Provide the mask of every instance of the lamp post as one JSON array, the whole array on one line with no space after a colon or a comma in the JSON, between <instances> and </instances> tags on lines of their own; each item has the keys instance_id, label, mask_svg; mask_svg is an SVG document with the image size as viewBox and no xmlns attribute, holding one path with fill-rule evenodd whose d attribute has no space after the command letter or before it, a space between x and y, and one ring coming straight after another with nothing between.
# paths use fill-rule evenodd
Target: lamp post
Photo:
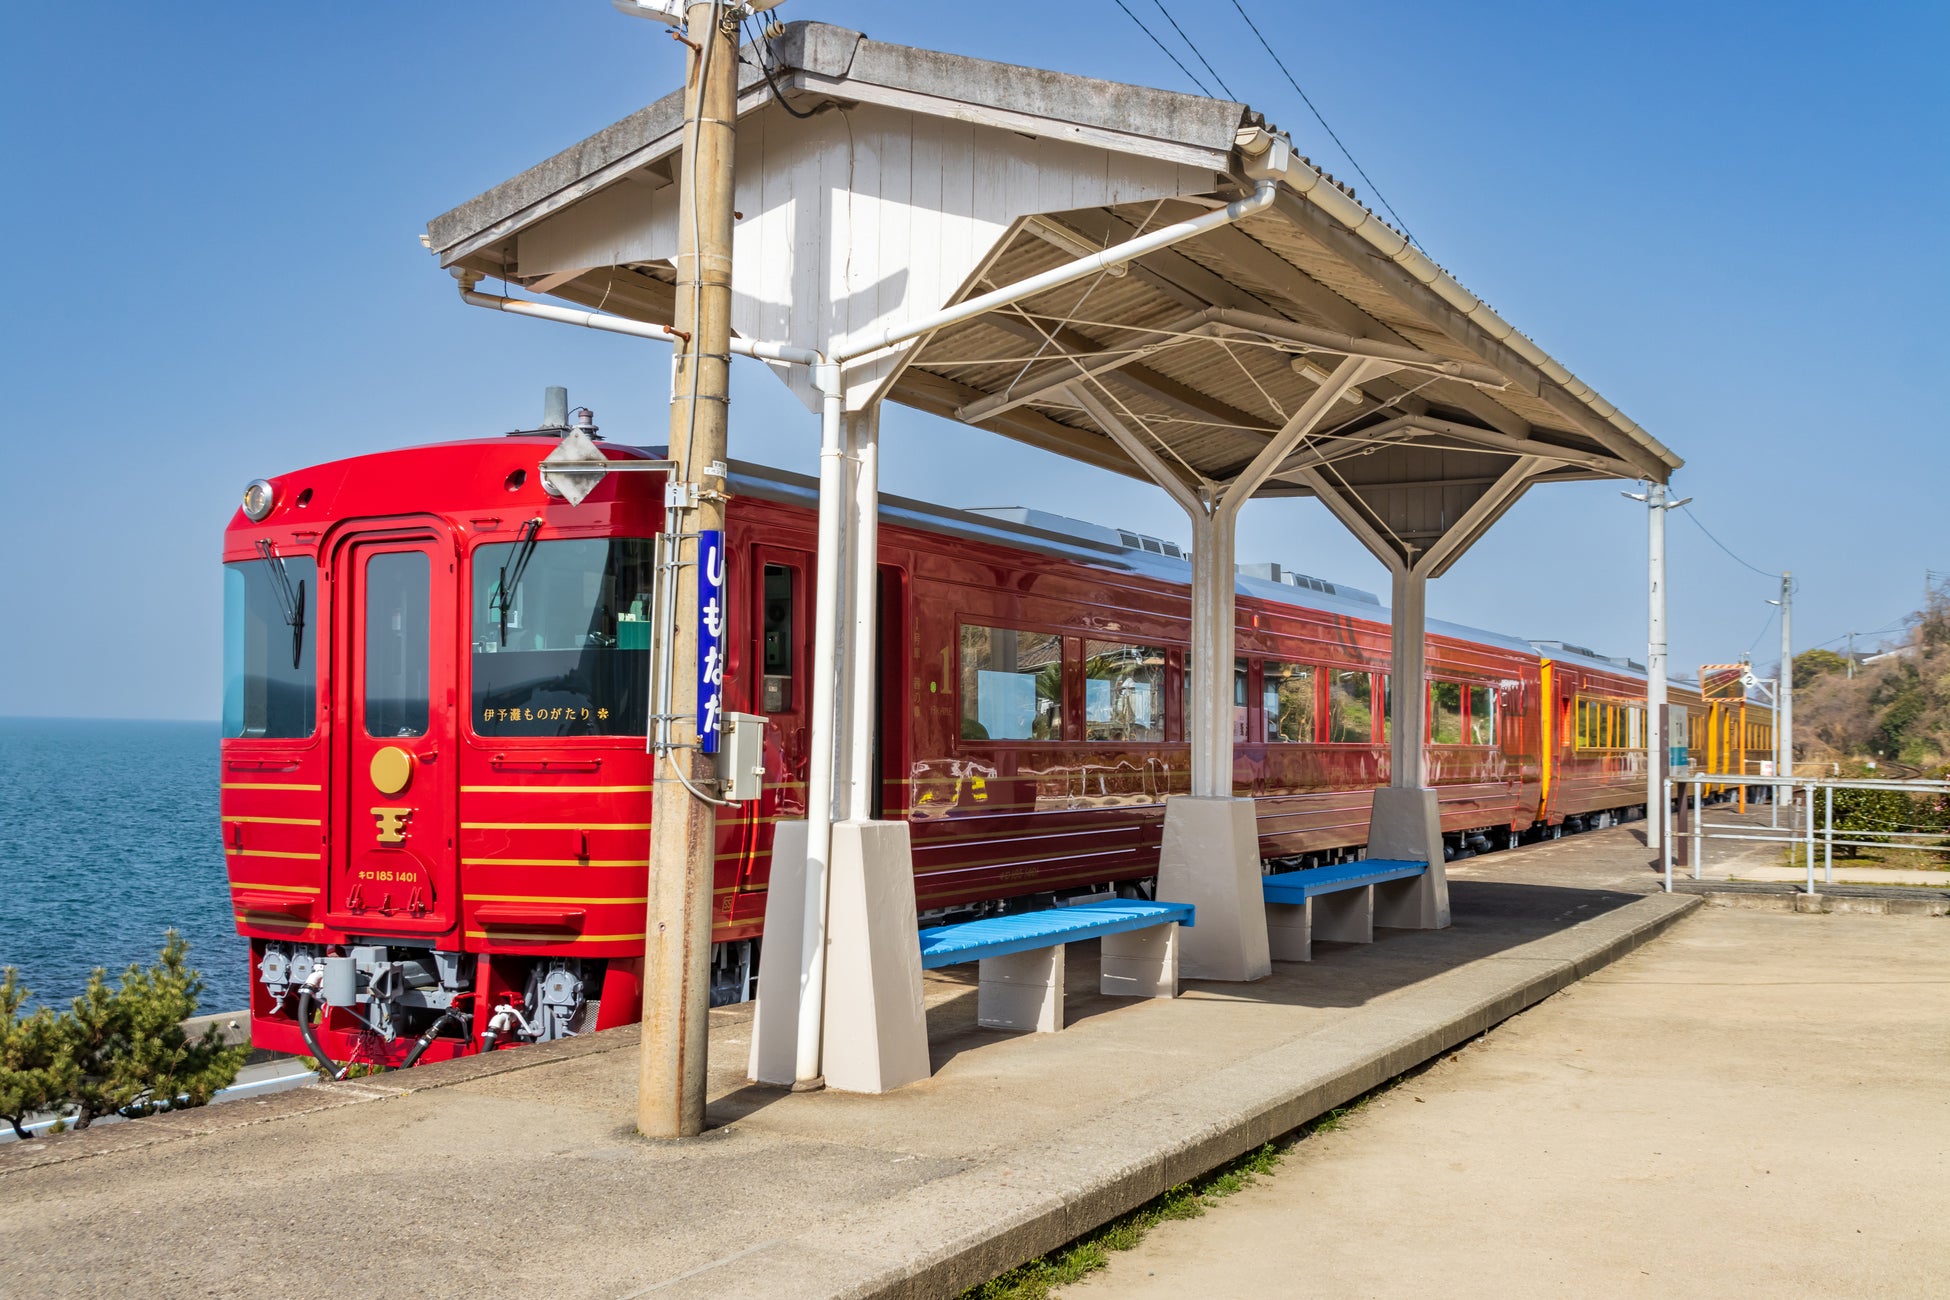
<instances>
[{"instance_id":1,"label":"lamp post","mask_svg":"<svg viewBox=\"0 0 1950 1300\"><path fill-rule=\"evenodd\" d=\"M1666 484L1653 482L1644 493L1621 493L1628 498L1648 505L1648 633L1646 726L1647 764L1646 834L1648 850L1658 851L1662 848L1664 789L1670 766L1670 753L1666 738L1667 672L1665 512L1688 503L1691 497L1668 502Z\"/></svg>"}]
</instances>

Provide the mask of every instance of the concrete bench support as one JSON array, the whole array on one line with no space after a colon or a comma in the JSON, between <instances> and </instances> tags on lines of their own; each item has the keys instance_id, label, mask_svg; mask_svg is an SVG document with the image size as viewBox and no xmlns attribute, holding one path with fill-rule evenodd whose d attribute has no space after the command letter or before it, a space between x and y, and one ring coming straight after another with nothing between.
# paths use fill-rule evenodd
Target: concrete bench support
<instances>
[{"instance_id":1,"label":"concrete bench support","mask_svg":"<svg viewBox=\"0 0 1950 1300\"><path fill-rule=\"evenodd\" d=\"M979 960L978 1023L986 1028L1053 1033L1063 1028L1063 995L1065 975L1065 945L1059 944L1047 948L987 958Z\"/></svg>"},{"instance_id":2,"label":"concrete bench support","mask_svg":"<svg viewBox=\"0 0 1950 1300\"><path fill-rule=\"evenodd\" d=\"M1267 902L1265 906L1271 959L1278 961L1306 962L1311 960L1311 907L1309 903L1293 904Z\"/></svg>"},{"instance_id":3,"label":"concrete bench support","mask_svg":"<svg viewBox=\"0 0 1950 1300\"><path fill-rule=\"evenodd\" d=\"M1316 941L1355 943L1369 943L1373 942L1375 885L1323 894L1309 900L1307 906L1312 909L1311 926L1312 938Z\"/></svg>"},{"instance_id":4,"label":"concrete bench support","mask_svg":"<svg viewBox=\"0 0 1950 1300\"><path fill-rule=\"evenodd\" d=\"M1146 929L1107 935L1100 940L1101 967L1100 992L1108 996L1151 998L1175 998L1178 993L1178 950L1181 927L1174 923Z\"/></svg>"}]
</instances>

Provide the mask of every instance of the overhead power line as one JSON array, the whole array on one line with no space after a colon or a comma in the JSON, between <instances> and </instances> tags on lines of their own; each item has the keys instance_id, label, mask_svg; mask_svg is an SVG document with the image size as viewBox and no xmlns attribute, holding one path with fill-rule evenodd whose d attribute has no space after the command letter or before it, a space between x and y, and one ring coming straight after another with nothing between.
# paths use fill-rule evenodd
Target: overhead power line
<instances>
[{"instance_id":1,"label":"overhead power line","mask_svg":"<svg viewBox=\"0 0 1950 1300\"><path fill-rule=\"evenodd\" d=\"M1229 99L1236 99L1236 97L1197 45L1178 23L1162 0L1153 0L1159 10L1198 60Z\"/></svg>"},{"instance_id":2,"label":"overhead power line","mask_svg":"<svg viewBox=\"0 0 1950 1300\"><path fill-rule=\"evenodd\" d=\"M1402 219L1328 122L1267 39L1240 0L1231 0L1234 6L1260 43L1329 137L1368 187L1377 201L1388 213L1405 238L1417 247L1421 247Z\"/></svg>"},{"instance_id":3,"label":"overhead power line","mask_svg":"<svg viewBox=\"0 0 1950 1300\"><path fill-rule=\"evenodd\" d=\"M1751 564L1736 554L1716 537L1691 510L1690 507L1682 506L1682 510L1686 515L1715 546L1740 565L1762 576L1774 579L1781 577L1779 573L1765 570Z\"/></svg>"},{"instance_id":4,"label":"overhead power line","mask_svg":"<svg viewBox=\"0 0 1950 1300\"><path fill-rule=\"evenodd\" d=\"M1117 5L1152 41L1197 88L1201 94L1211 97L1212 92L1158 36L1125 4L1124 0L1113 0Z\"/></svg>"}]
</instances>

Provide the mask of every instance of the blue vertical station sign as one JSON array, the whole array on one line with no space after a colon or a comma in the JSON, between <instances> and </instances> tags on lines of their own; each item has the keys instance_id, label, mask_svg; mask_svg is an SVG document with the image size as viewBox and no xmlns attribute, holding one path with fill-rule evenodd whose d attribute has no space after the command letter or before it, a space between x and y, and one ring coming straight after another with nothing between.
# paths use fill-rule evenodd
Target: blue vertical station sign
<instances>
[{"instance_id":1,"label":"blue vertical station sign","mask_svg":"<svg viewBox=\"0 0 1950 1300\"><path fill-rule=\"evenodd\" d=\"M698 599L696 728L701 752L712 754L718 753L722 728L722 695L725 661L724 635L726 624L725 582L726 578L725 535L722 530L703 530L698 535Z\"/></svg>"}]
</instances>

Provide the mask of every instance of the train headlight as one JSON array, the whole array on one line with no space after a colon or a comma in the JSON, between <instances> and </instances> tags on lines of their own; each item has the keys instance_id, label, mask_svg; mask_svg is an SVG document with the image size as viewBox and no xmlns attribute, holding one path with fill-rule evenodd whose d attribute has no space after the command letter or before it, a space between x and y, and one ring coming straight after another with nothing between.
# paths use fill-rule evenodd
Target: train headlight
<instances>
[{"instance_id":1,"label":"train headlight","mask_svg":"<svg viewBox=\"0 0 1950 1300\"><path fill-rule=\"evenodd\" d=\"M272 486L267 480L260 479L250 482L244 491L242 499L242 510L252 522L261 522L271 511L274 501L274 491Z\"/></svg>"}]
</instances>

